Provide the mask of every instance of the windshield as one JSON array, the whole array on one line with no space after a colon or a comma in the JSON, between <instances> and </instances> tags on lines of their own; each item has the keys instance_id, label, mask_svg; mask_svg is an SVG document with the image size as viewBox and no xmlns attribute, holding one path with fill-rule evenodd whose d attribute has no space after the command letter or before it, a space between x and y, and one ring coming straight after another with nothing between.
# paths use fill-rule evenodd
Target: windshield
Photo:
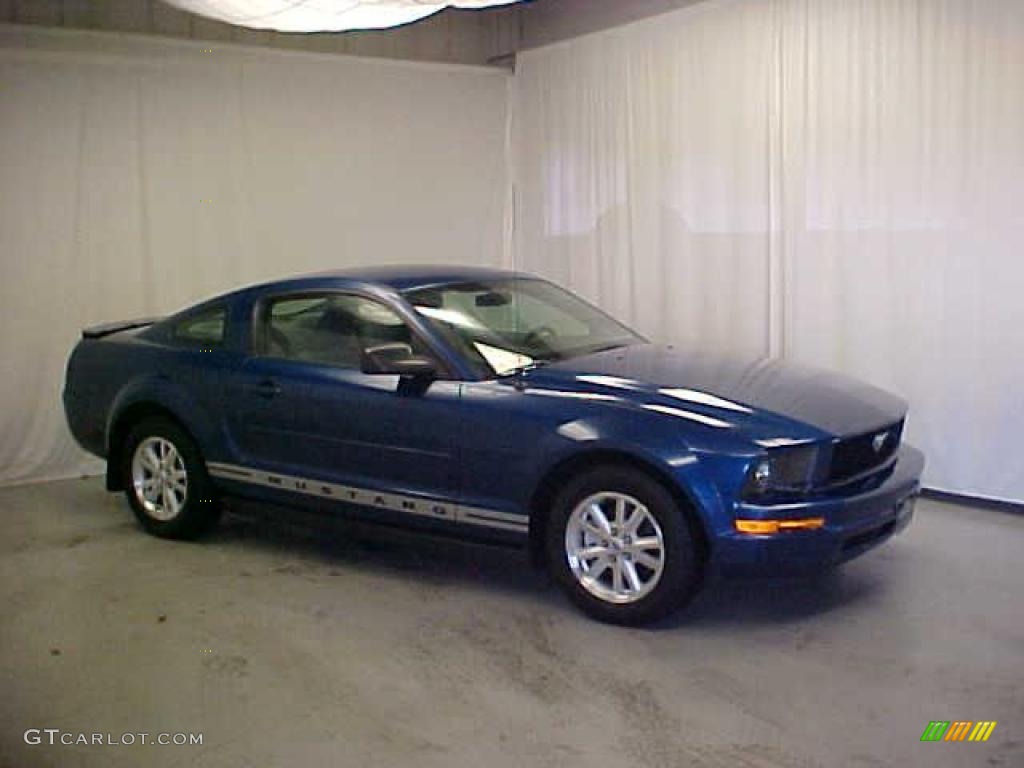
<instances>
[{"instance_id":1,"label":"windshield","mask_svg":"<svg viewBox=\"0 0 1024 768\"><path fill-rule=\"evenodd\" d=\"M641 340L635 333L570 293L548 282L531 278L513 278L499 280L446 285L411 291L404 296L418 312L485 375L504 375L523 368L551 361L563 360L598 351L628 345Z\"/></svg>"}]
</instances>

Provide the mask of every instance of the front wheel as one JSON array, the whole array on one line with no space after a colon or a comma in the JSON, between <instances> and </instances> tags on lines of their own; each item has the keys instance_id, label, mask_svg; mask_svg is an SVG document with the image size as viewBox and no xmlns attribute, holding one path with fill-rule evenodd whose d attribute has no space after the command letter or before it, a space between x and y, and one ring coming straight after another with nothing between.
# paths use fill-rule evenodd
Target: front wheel
<instances>
[{"instance_id":1,"label":"front wheel","mask_svg":"<svg viewBox=\"0 0 1024 768\"><path fill-rule=\"evenodd\" d=\"M197 537L215 525L220 515L220 508L199 450L191 436L177 424L169 419L154 417L142 421L133 427L126 440L122 457L126 494L136 517L146 531L162 538L189 539Z\"/></svg>"},{"instance_id":2,"label":"front wheel","mask_svg":"<svg viewBox=\"0 0 1024 768\"><path fill-rule=\"evenodd\" d=\"M701 551L690 520L675 499L659 482L642 472L627 467L603 466L588 471L571 481L555 499L547 529L546 552L550 571L576 605L596 619L629 626L655 621L679 609L694 594L702 573Z\"/></svg>"}]
</instances>

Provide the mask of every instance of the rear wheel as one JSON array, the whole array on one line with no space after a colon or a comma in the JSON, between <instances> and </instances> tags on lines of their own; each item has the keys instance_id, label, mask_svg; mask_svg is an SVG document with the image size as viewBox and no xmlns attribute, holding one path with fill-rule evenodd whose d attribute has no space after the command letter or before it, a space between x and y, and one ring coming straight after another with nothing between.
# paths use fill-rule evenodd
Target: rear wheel
<instances>
[{"instance_id":1,"label":"rear wheel","mask_svg":"<svg viewBox=\"0 0 1024 768\"><path fill-rule=\"evenodd\" d=\"M573 602L590 615L607 622L632 625L658 620L679 609L693 594L701 579L702 563L700 549L690 521L671 494L657 481L632 467L612 466L597 467L573 479L555 499L547 531L546 549L549 568Z\"/></svg>"},{"instance_id":2,"label":"rear wheel","mask_svg":"<svg viewBox=\"0 0 1024 768\"><path fill-rule=\"evenodd\" d=\"M125 442L122 457L126 494L137 519L147 531L160 537L176 539L193 539L214 526L220 517L220 504L214 493L203 459L195 442L178 424L166 418L152 417L143 420L131 429Z\"/></svg>"}]
</instances>

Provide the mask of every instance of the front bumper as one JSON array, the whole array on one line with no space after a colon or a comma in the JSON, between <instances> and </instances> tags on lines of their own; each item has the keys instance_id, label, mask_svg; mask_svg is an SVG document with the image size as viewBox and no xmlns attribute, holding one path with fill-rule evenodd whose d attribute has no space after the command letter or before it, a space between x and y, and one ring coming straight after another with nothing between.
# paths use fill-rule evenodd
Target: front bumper
<instances>
[{"instance_id":1,"label":"front bumper","mask_svg":"<svg viewBox=\"0 0 1024 768\"><path fill-rule=\"evenodd\" d=\"M735 517L758 520L822 517L826 523L819 530L787 531L764 535L751 535L731 530L717 537L712 548L712 566L725 574L787 575L818 571L860 555L903 530L910 523L924 465L923 453L905 444L900 450L888 477L875 487L848 495L824 496L795 503L766 506L736 502Z\"/></svg>"}]
</instances>

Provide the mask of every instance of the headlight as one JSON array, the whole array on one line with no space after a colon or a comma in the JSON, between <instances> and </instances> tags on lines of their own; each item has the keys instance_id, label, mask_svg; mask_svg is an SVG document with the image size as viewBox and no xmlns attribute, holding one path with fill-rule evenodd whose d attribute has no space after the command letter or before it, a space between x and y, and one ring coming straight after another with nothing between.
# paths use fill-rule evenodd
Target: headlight
<instances>
[{"instance_id":1,"label":"headlight","mask_svg":"<svg viewBox=\"0 0 1024 768\"><path fill-rule=\"evenodd\" d=\"M750 467L743 495L747 498L805 492L810 488L813 479L818 449L813 445L805 445L776 450L756 459Z\"/></svg>"}]
</instances>

